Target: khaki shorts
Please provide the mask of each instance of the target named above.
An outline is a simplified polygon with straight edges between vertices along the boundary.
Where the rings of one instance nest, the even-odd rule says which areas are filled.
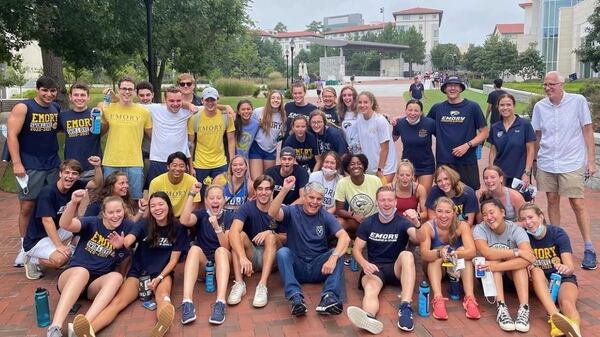
[[[561,196],[569,198],[584,198],[584,176],[585,168],[583,167],[578,170],[566,173],[552,173],[543,171],[538,169],[536,176],[537,186],[540,191],[557,193]]]

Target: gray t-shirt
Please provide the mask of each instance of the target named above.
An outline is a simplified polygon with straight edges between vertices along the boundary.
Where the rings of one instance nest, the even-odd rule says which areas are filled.
[[[505,220],[506,227],[504,232],[499,235],[492,230],[483,222],[476,225],[473,231],[473,236],[474,240],[485,240],[490,248],[509,249],[518,248],[518,245],[523,242],[529,242],[529,238],[525,230],[510,220]]]

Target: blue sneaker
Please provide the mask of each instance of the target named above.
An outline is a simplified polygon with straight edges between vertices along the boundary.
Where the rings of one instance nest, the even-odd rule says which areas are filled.
[[[298,316],[303,315],[307,313],[307,308],[305,303],[301,294],[295,294],[290,300],[292,304],[291,314],[295,316]]]
[[[449,295],[451,299],[456,301],[460,300],[461,296],[461,288],[460,279],[452,276],[450,276],[449,279],[449,290],[448,288]]]
[[[316,308],[316,312],[320,314],[327,315],[340,315],[343,311],[343,304],[339,302],[336,297],[333,293],[327,293],[323,295],[319,304]]]
[[[221,302],[222,301],[218,301],[213,304],[212,309],[212,313],[209,319],[209,323],[218,325],[223,323],[225,320],[225,303]]]
[[[408,302],[402,302],[400,305],[398,315],[398,322],[397,324],[398,328],[404,331],[414,331],[413,310],[411,304]]]
[[[582,262],[581,265],[582,268],[588,270],[595,270],[597,267],[596,253],[592,250],[585,250],[584,253],[584,257]]]
[[[183,324],[187,324],[192,322],[196,320],[195,308],[192,302],[183,302],[182,307],[182,314],[181,323]]]

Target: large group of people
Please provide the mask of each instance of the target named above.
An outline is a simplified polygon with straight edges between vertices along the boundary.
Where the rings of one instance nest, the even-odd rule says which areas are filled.
[[[247,292],[245,280],[254,273],[260,273],[252,304],[256,308],[267,306],[269,292],[282,291],[295,317],[308,314],[302,283],[324,283],[316,313],[326,315],[343,314],[346,295],[343,265],[356,263],[362,269],[357,286],[364,294],[361,305],[347,307],[348,319],[358,327],[377,335],[384,327],[377,318],[383,286],[401,287],[397,327],[405,332],[414,330],[413,303],[418,266],[430,284],[433,318],[449,320],[442,283],[450,279],[450,298],[461,299],[467,319],[480,319],[475,274],[486,273],[494,280],[498,327],[506,331],[529,332],[529,286],[547,311],[551,336],[580,336],[580,319],[576,306],[578,288],[571,239],[560,226],[559,197],[568,197],[584,240],[583,269],[596,269],[596,257],[590,234],[590,217],[584,205],[583,180],[596,172],[590,113],[585,97],[563,92],[564,77],[552,71],[543,79],[547,98],[535,105],[531,122],[514,114],[515,97],[502,92],[492,104],[499,115],[490,128],[479,105],[461,96],[466,85],[457,77],[449,77],[440,85],[448,100],[437,103],[424,115],[422,85],[414,85],[404,118],[394,119],[380,112],[375,94],[345,85],[338,94],[333,87],[322,87],[319,107],[307,102],[304,83],[292,83],[292,101],[285,104],[282,92],[270,91],[262,108],[243,98],[235,108],[220,104],[218,90],[208,86],[196,97],[194,76],[179,74],[176,85],[164,90],[164,104],[152,103],[153,85],[124,77],[118,83],[118,92],[105,91],[111,99],[98,104],[102,119],[91,112],[89,87],[75,82],[68,91],[72,110],[62,111],[55,101],[59,88],[50,77],[38,78],[36,97],[17,104],[9,116],[7,142],[19,191],[19,228],[23,243],[14,266],[23,266],[27,279],[40,279],[46,268],[63,269],[56,284],[60,295],[47,336],[60,337],[69,310],[81,296],[93,302],[85,314],[77,315],[67,329],[76,336],[90,337],[107,326],[144,291],[152,291],[157,309],[151,336],[164,336],[172,325],[176,313],[170,294],[175,282],[183,282],[181,325],[197,320],[194,292],[198,279],[214,272],[216,299],[207,322],[218,325],[225,321],[227,307],[240,303]],[[513,178],[532,185],[534,176],[539,189],[548,195],[548,215],[510,186]],[[513,283],[520,304],[514,320],[505,301],[505,286]],[[481,178],[476,148],[488,140],[492,147]],[[547,287],[552,273],[563,276],[557,300],[552,299]],[[281,276],[282,290],[267,289],[268,280],[275,270]],[[65,132],[64,162],[59,160],[57,132]],[[178,264],[183,263],[183,279],[173,278]],[[396,153],[396,141],[402,142],[403,152]],[[101,132],[92,132],[96,122],[101,122]],[[103,152],[100,147],[101,137],[107,137]],[[472,262],[475,257],[485,259],[483,263]]]

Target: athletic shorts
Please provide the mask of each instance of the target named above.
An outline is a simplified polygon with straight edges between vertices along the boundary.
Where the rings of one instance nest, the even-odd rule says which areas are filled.
[[[36,243],[37,244],[25,253],[31,258],[31,262],[35,264],[39,264],[39,259],[43,259],[48,260],[50,256],[57,248],[49,237],[45,237]],[[63,242],[72,238],[73,234],[70,232],[61,228],[60,227],[57,231],[60,241]]]
[[[251,262],[252,262],[252,267],[254,272],[258,272],[262,271],[263,263],[264,246],[258,246],[253,244],[253,250]]]
[[[228,168],[227,164],[219,167],[206,169],[202,168],[194,168],[194,169],[196,173],[196,177],[197,181],[202,183],[203,184],[202,191],[202,195],[204,195],[205,186],[207,186],[208,185],[204,183],[204,179],[210,176],[210,177],[214,178],[220,174],[223,173],[227,172],[227,168]]]
[[[394,270],[394,263],[390,263],[386,264],[376,264],[379,270],[372,274],[382,280],[383,286],[389,285],[396,286],[400,285],[400,280],[396,276]],[[360,275],[358,279],[358,288],[363,291],[362,284],[362,276],[366,275],[362,269]]]
[[[276,160],[276,154],[277,150],[276,149],[272,152],[268,152],[264,150],[255,142],[253,142],[249,150],[249,159],[273,160]]]
[[[569,276],[562,276],[561,279],[561,284],[564,283],[572,283],[576,285],[578,288],[578,284],[577,279],[575,275],[571,275]],[[547,274],[545,274],[547,280],[550,281],[550,278],[551,274],[549,273]]]
[[[569,198],[584,198],[584,174],[585,170],[583,167],[578,170],[566,173],[551,173],[538,169],[536,176],[537,186],[540,191],[557,193],[561,196]]]
[[[471,165],[459,165],[445,164],[453,169],[459,173],[461,181],[475,190],[476,192],[480,187],[479,169],[477,164]],[[438,166],[444,164],[442,163],[438,163]]]
[[[55,184],[58,178],[58,168],[47,170],[25,170],[28,177],[28,182],[26,188],[23,190],[17,180],[16,182],[16,186],[18,190],[18,200],[24,200],[35,201],[37,198],[42,188],[47,185]]]
[[[89,277],[88,281],[79,296],[78,299],[83,300],[88,299],[87,294],[89,286],[97,279],[105,275],[106,274],[96,274],[88,271],[89,273]],[[58,282],[56,286],[56,287],[59,294],[60,296],[61,292],[58,287]],[[61,274],[68,270],[70,267],[61,272]]]

